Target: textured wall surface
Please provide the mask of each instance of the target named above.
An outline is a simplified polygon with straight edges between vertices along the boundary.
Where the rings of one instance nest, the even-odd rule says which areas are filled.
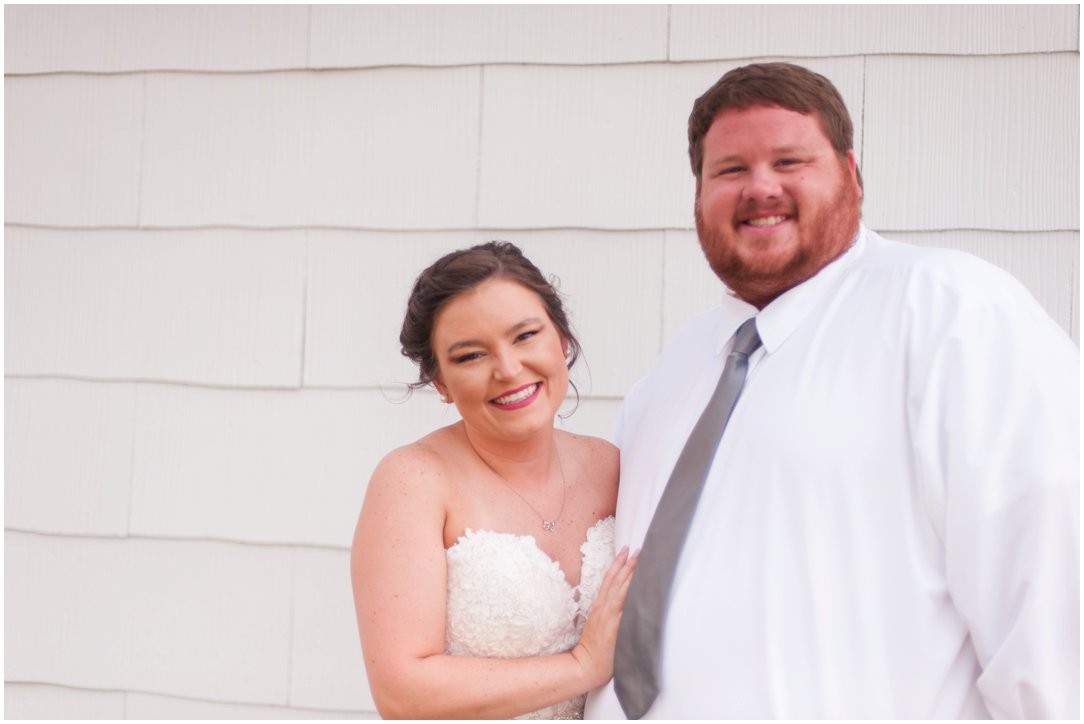
[[[703,262],[692,226],[692,193],[683,129],[692,101],[721,74],[752,59],[792,59],[832,78],[853,113],[868,225],[902,241],[960,248],[998,263],[1021,279],[1059,324],[1079,340],[1079,27],[1077,6],[5,6],[5,713],[10,718],[373,718],[353,616],[347,550],[368,477],[382,454],[456,418],[428,392],[403,402],[403,386],[415,373],[397,352],[398,325],[413,276],[444,251],[497,237],[515,241],[562,285],[589,364],[576,373],[583,399],[568,428],[607,437],[622,396],[685,318],[718,302],[724,291]]]

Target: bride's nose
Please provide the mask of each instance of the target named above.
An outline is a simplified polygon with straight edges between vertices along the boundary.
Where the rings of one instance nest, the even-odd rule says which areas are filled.
[[[518,356],[514,351],[506,350],[494,355],[495,361],[494,374],[498,379],[507,380],[515,379],[522,369],[522,364]]]

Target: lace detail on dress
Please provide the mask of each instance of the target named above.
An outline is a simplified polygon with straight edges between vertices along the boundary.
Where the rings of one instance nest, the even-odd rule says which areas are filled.
[[[582,563],[580,584],[575,587],[569,585],[560,566],[540,549],[532,536],[469,530],[447,551],[448,587],[446,650],[447,654],[513,658],[561,653],[570,650],[578,642],[588,613],[614,555],[614,520],[612,516],[598,522],[588,530],[585,542],[581,545]],[[585,695],[518,718],[546,719],[582,718]]]

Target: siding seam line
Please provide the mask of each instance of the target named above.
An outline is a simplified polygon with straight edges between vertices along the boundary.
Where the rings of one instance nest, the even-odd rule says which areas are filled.
[[[143,196],[145,175],[147,136],[147,130],[146,121],[148,101],[148,73],[143,73],[141,95],[141,102],[140,141],[137,192],[136,228],[143,228],[144,216],[143,211]]]
[[[662,236],[660,272],[661,272],[661,286],[657,335],[655,347],[655,355],[660,355],[666,341],[665,336],[666,331],[665,322],[666,317],[667,283],[667,270],[668,250],[670,246],[670,235],[668,231],[664,231]]]
[[[667,5],[667,28],[666,57],[666,62],[668,63],[673,62],[672,58],[673,54],[672,17],[673,5]]]
[[[477,140],[478,147],[477,151],[474,220],[474,225],[477,230],[481,225],[480,213],[481,209],[482,182],[484,143],[484,115],[485,81],[486,65],[479,65],[478,95],[478,117]]]
[[[259,233],[314,232],[343,232],[352,233],[408,235],[488,231],[532,233],[561,232],[585,232],[605,234],[653,233],[667,231],[695,231],[695,226],[614,227],[590,226],[538,226],[532,227],[494,226],[396,227],[357,227],[326,225],[312,225],[254,226],[209,223],[186,226],[158,226],[144,225],[137,227],[118,225],[65,225],[12,221],[6,221],[3,228],[64,232],[122,232],[129,231],[175,233],[231,231]],[[877,231],[897,233],[945,233],[974,232],[1008,234],[1034,234],[1079,233],[1079,227],[1013,229],[976,227],[891,228],[882,227]],[[865,140],[864,125],[865,119],[863,107],[863,145]]]
[[[116,693],[124,695],[125,701],[124,714],[127,719],[127,698],[132,694],[165,698],[182,701],[205,703],[215,705],[283,709],[289,709],[295,711],[309,711],[325,713],[374,713],[368,709],[332,709],[313,706],[295,707],[255,701],[241,701],[221,699],[209,699],[143,689],[124,689],[104,687],[100,688],[82,686],[60,682],[5,678],[5,684],[35,687],[51,687],[80,692],[106,694]]]
[[[286,706],[290,707],[293,697],[293,679],[295,651],[295,614],[297,595],[297,577],[296,573],[297,565],[297,550],[292,550],[290,557],[290,580],[289,584],[290,596],[288,611],[288,647],[286,692]]]
[[[865,145],[867,133],[866,118],[866,113],[868,102],[868,57],[863,55],[862,72],[862,95],[861,118],[862,127],[861,136],[861,148],[860,152],[862,161],[862,166],[865,166]]]
[[[305,59],[305,68],[311,70],[312,68],[311,52],[312,50],[312,15],[313,9],[311,4],[306,7],[306,36]]]
[[[129,535],[132,529],[132,513],[134,505],[135,484],[135,464],[138,433],[139,405],[139,383],[133,384],[131,410],[132,428],[130,440],[128,480],[127,511],[125,529],[125,536]]]
[[[142,378],[98,377],[83,375],[59,373],[5,373],[4,380],[52,381],[67,381],[94,384],[130,384],[188,388],[209,391],[248,393],[255,392],[288,393],[311,392],[378,392],[386,395],[389,386],[401,386],[405,389],[409,383],[405,381],[386,384],[378,383],[358,384],[354,385],[312,384],[303,387],[258,385],[246,386],[239,386],[235,384],[200,382],[188,380],[173,380]],[[593,400],[622,399],[619,395],[587,395],[584,399]],[[436,395],[433,391],[419,390],[409,394]],[[385,397],[392,402],[400,401]]]
[[[5,534],[12,533],[39,538],[55,540],[115,542],[120,543],[134,542],[173,543],[203,543],[250,548],[280,549],[287,553],[299,549],[350,554],[350,545],[341,545],[294,541],[272,542],[249,541],[208,536],[196,536],[133,534],[121,536],[104,534],[57,532],[37,530],[7,525],[4,530]]]
[[[305,385],[307,339],[307,309],[309,282],[310,255],[309,235],[307,229],[304,233],[303,248],[303,271],[301,301],[301,320],[299,378],[297,384],[297,389],[303,389]]]

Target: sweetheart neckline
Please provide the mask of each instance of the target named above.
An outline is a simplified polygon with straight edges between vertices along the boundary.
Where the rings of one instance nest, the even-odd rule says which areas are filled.
[[[538,543],[537,538],[530,534],[522,534],[481,529],[475,530],[467,527],[454,544],[445,550],[446,555],[464,543],[467,538],[482,535],[505,537],[520,541],[524,539],[529,542],[530,548],[537,552],[543,559],[554,566],[560,574],[562,581],[571,592],[577,593],[583,582],[583,567],[590,549],[585,549],[585,546],[590,539],[592,531],[597,530],[604,522],[615,519],[613,514],[600,519],[587,529],[583,540],[580,544],[580,574],[578,583],[574,585],[570,583],[567,574],[558,561],[545,552]]]

